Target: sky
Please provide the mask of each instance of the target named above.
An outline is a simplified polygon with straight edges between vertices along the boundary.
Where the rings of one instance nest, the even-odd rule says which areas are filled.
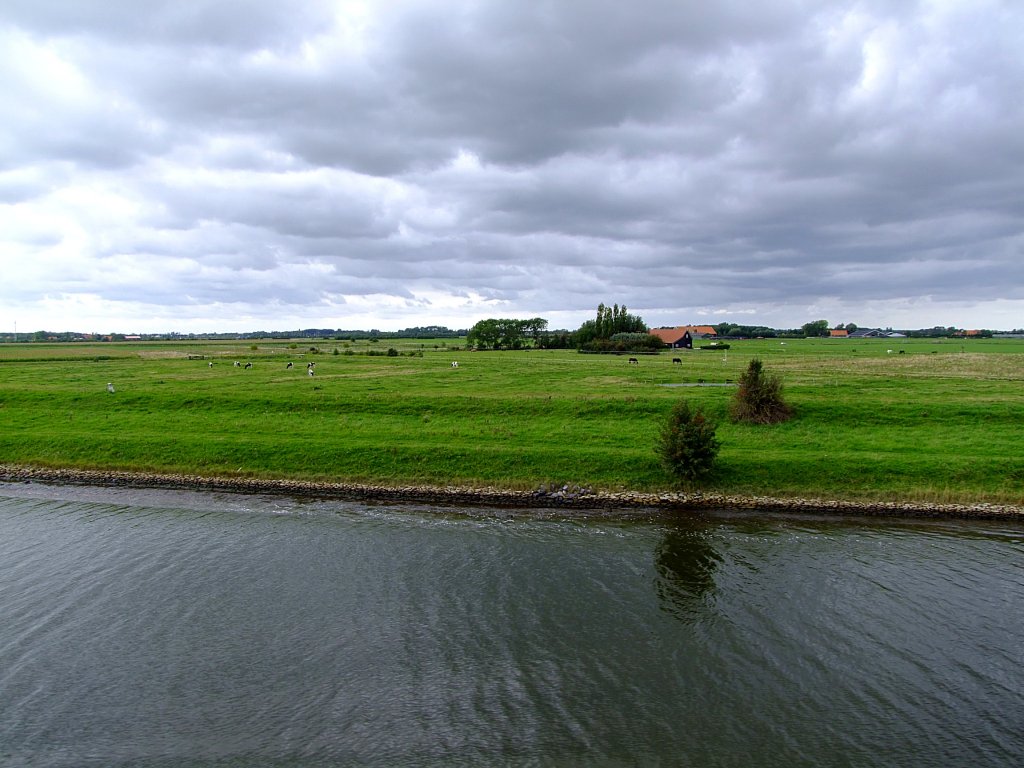
[[[550,328],[577,328],[602,303],[624,305],[652,326],[726,322],[791,329],[816,320],[879,327],[1021,328],[1024,320],[1024,4],[1016,0],[765,0],[444,0],[304,0],[4,0],[0,14],[0,334],[41,330],[109,333],[222,332],[316,328],[397,330],[427,324],[466,329],[483,318],[546,318]]]

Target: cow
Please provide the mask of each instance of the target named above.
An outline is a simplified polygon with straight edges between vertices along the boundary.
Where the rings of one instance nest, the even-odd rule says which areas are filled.
[[[241,367],[241,366],[240,362],[234,360],[233,367]]]
[[[244,366],[245,369],[250,369],[253,367],[253,363],[251,362],[247,362]]]
[[[673,358],[672,361],[673,364],[682,364],[682,362],[680,358]]]
[[[457,368],[459,367],[459,363],[457,361],[453,361],[451,364],[452,369],[453,368]]]
[[[212,361],[208,363],[208,367],[211,368],[213,367],[213,363]]]
[[[113,384],[108,382],[107,387],[107,391],[110,393],[114,393],[115,389]]]
[[[288,362],[286,366],[286,369],[291,369],[293,368],[293,364],[292,362]]]
[[[631,356],[628,360],[628,364],[634,364],[638,365],[638,359]]]
[[[315,375],[315,372],[313,368],[309,368],[308,370],[308,374],[311,378],[312,377]]]

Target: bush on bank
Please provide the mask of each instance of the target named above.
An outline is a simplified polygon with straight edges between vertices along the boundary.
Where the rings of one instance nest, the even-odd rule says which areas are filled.
[[[782,397],[782,382],[776,375],[765,373],[761,359],[755,358],[750,360],[747,368],[739,380],[739,385],[730,407],[730,415],[733,421],[752,424],[771,424],[786,421],[792,416],[792,410]]]
[[[716,437],[716,426],[700,408],[692,409],[687,401],[683,400],[675,404],[659,434],[656,449],[663,465],[680,484],[689,485],[698,481],[710,473],[722,443]]]

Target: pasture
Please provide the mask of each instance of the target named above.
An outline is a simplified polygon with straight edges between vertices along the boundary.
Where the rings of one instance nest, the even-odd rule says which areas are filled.
[[[685,398],[718,418],[722,448],[715,472],[702,488],[729,494],[907,501],[1024,503],[1024,340],[754,340],[733,342],[729,351],[667,351],[629,363],[627,356],[586,355],[571,351],[472,352],[452,349],[463,342],[383,339],[378,342],[286,341],[146,342],[0,345],[0,462],[7,464],[353,482],[535,488],[543,484],[570,484],[608,490],[660,490],[674,487],[653,453],[654,437],[676,399]],[[725,417],[735,382],[753,356],[781,378],[796,417],[780,426],[739,426]],[[315,362],[315,376],[306,375],[308,362]]]

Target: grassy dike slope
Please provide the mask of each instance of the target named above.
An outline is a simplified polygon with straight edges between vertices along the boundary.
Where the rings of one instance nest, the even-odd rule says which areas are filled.
[[[629,366],[625,357],[585,355],[567,351],[453,352],[436,342],[386,340],[379,343],[318,342],[319,354],[304,342],[229,342],[0,345],[0,464],[389,485],[487,486],[525,491],[549,484],[656,493],[673,487],[653,452],[654,437],[674,401],[684,397],[720,417],[719,437],[723,442],[716,474],[701,489],[727,495],[955,503],[1024,504],[1024,340],[838,340],[741,340],[726,352],[666,353]],[[734,426],[724,417],[733,388],[693,385],[733,382],[755,355],[782,379],[796,418],[782,426]],[[368,356],[365,352],[396,347],[400,357]],[[316,361],[316,377],[306,375],[306,362]],[[254,363],[251,370],[232,366],[234,360]]]

